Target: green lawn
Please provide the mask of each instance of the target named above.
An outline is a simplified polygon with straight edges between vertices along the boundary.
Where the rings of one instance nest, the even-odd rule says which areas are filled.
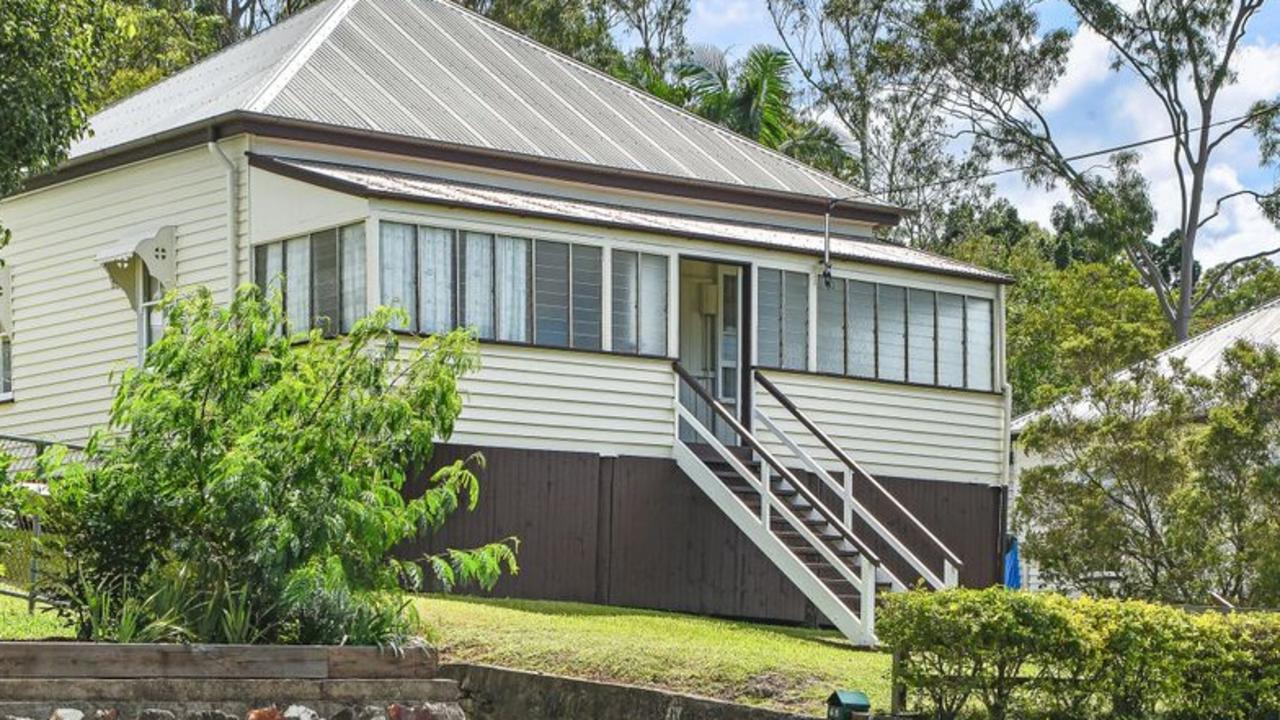
[[[571,603],[430,596],[418,600],[419,613],[431,628],[447,662],[475,662],[589,679],[644,685],[812,715],[823,715],[825,696],[838,687],[864,690],[871,696],[875,709],[888,708],[890,659],[887,654],[853,649],[835,632],[720,620],[679,614]],[[71,636],[70,630],[53,614],[39,610],[28,616],[25,600],[0,595],[0,640],[27,640]]]
[[[26,600],[0,594],[0,640],[31,640],[72,637],[72,631],[44,606],[37,605],[35,614],[28,614]]]
[[[475,662],[577,677],[649,686],[814,715],[825,715],[825,697],[836,688],[861,689],[869,694],[876,709],[888,709],[890,659],[887,654],[853,649],[834,632],[719,620],[686,615],[571,603],[429,596],[419,601],[421,617],[433,628],[446,662]]]

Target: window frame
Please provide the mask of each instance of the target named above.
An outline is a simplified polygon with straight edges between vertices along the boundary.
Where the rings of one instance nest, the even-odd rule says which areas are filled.
[[[846,350],[844,354],[844,373],[816,369],[816,365],[805,370],[785,368],[758,361],[754,365],[762,369],[905,386],[1002,396],[1000,372],[1003,366],[1000,357],[1002,325],[996,321],[1001,300],[998,292],[987,295],[972,289],[929,285],[917,282],[898,282],[866,273],[846,272],[832,274],[833,283],[844,283],[843,340]],[[904,379],[900,380],[881,377],[880,331],[880,286],[890,286],[902,289],[904,334],[903,361]],[[852,372],[853,365],[847,347],[852,315],[849,303],[851,283],[862,283],[870,286],[873,302],[869,311],[874,322],[871,329],[874,375],[859,375]],[[927,292],[933,295],[932,384],[911,380],[910,297],[913,291]],[[964,384],[957,386],[941,384],[940,357],[939,295],[953,295],[960,299],[961,343],[959,360]],[[989,388],[971,387],[969,379],[969,335],[968,316],[970,299],[988,303],[990,318],[990,334],[989,343],[991,376]],[[775,263],[755,263],[756,270],[790,271],[797,272],[795,264]],[[760,312],[757,282],[753,291],[755,295],[753,306],[758,332]],[[817,325],[820,315],[818,304],[813,303],[809,313],[810,323]],[[817,283],[822,283],[821,274],[810,271]],[[817,326],[816,330],[820,335],[824,328]]]
[[[502,221],[483,221],[441,213],[408,211],[394,208],[372,208],[368,218],[367,240],[379,250],[368,256],[372,275],[377,278],[378,287],[371,289],[371,296],[380,302],[382,285],[380,248],[381,226],[386,223],[431,227],[452,231],[455,243],[463,233],[471,232],[524,239],[531,243],[529,268],[530,276],[529,292],[531,299],[536,291],[534,249],[538,240],[568,244],[571,264],[573,257],[573,246],[586,246],[599,249],[601,281],[599,349],[572,346],[572,326],[569,346],[539,344],[533,341],[535,321],[532,300],[529,311],[529,341],[520,341],[479,338],[481,345],[537,348],[582,353],[613,355],[646,359],[675,360],[679,340],[673,325],[673,314],[678,308],[678,283],[672,280],[682,252],[677,248],[611,237],[606,234],[586,234],[579,232],[566,232]],[[612,253],[616,250],[661,257],[666,263],[666,324],[663,335],[666,354],[658,355],[636,351],[615,350],[616,340],[613,336],[613,282]],[[428,336],[432,334],[398,328],[397,333],[416,336]],[[458,304],[456,269],[458,265],[455,256],[455,282],[454,305]],[[417,274],[415,274],[415,296],[420,293]],[[569,287],[572,297],[573,279],[571,271]],[[456,308],[454,324],[457,328],[458,318]],[[415,263],[419,262],[415,251]]]
[[[279,245],[281,254],[281,274],[286,279],[281,285],[286,324],[288,308],[288,242],[304,239],[307,241],[307,297],[309,321],[306,330],[282,329],[292,336],[305,336],[315,329],[321,329],[324,337],[331,338],[346,334],[342,329],[345,306],[344,298],[347,287],[344,281],[343,231],[352,227],[362,226],[364,235],[364,303],[356,315],[357,321],[368,314],[370,307],[369,299],[371,295],[370,276],[371,258],[367,218],[303,231],[265,241],[251,243],[249,247],[249,282],[258,286],[265,294],[270,291],[271,278],[264,278],[266,285],[258,285],[259,261],[259,250]],[[329,319],[329,327],[321,327],[317,322],[316,311],[316,273],[315,254],[313,250],[314,236],[330,231],[334,232],[337,316]],[[377,290],[381,291],[381,278],[379,274]]]
[[[159,312],[158,307],[164,298],[164,294],[168,291],[159,280],[152,275],[146,264],[135,258],[134,282],[137,301],[136,314],[136,360],[138,367],[144,366],[147,350],[160,338],[152,337],[154,326],[152,322],[153,315]],[[153,281],[160,290],[159,296],[154,299],[150,298]],[[160,313],[162,322],[164,313]]]
[[[5,329],[0,329],[0,403],[6,403],[13,402],[15,398],[13,370],[13,331]],[[4,389],[4,385],[7,381],[8,389]],[[8,345],[5,353],[4,345]]]

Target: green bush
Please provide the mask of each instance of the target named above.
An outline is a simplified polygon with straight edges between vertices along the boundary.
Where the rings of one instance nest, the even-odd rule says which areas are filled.
[[[397,559],[392,551],[405,541],[439,527],[454,510],[477,501],[478,483],[470,462],[456,462],[436,472],[423,495],[407,499],[401,492],[409,474],[426,466],[436,442],[448,439],[463,405],[457,382],[477,365],[474,339],[462,331],[427,339],[403,351],[392,327],[401,314],[385,308],[373,313],[340,338],[286,336],[279,298],[264,302],[257,288],[242,288],[229,307],[216,305],[207,290],[165,300],[166,328],[163,337],[148,350],[144,366],[125,371],[105,429],[90,439],[86,464],[64,463],[52,472],[44,526],[65,567],[45,591],[63,601],[82,638],[179,641],[392,644],[418,632],[402,591],[422,586],[424,563],[446,582],[477,580],[490,585],[502,570],[515,571],[514,540],[438,558]],[[52,451],[42,461],[57,463],[60,453]]]
[[[898,674],[920,710],[940,720],[971,716],[1002,720],[1009,718],[1102,718],[1125,720],[1214,718],[1220,720],[1275,720],[1280,717],[1280,616],[1259,614],[1242,615],[1192,614],[1178,609],[1136,601],[1068,599],[1058,595],[1024,593],[995,589],[900,593],[888,596],[877,627],[880,638],[899,655]]]

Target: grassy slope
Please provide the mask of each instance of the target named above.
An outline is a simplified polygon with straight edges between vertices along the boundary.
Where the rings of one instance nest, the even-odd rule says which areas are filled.
[[[825,715],[825,697],[835,688],[860,689],[870,694],[875,708],[888,709],[890,660],[887,654],[852,649],[834,632],[753,624],[667,613],[570,603],[480,599],[431,596],[418,602],[422,618],[435,629],[446,661],[484,663],[584,678],[638,684],[815,715]]]
[[[418,601],[421,617],[432,627],[447,661],[484,663],[569,676],[650,686],[821,716],[826,695],[838,687],[865,690],[876,708],[887,708],[889,659],[886,654],[852,649],[834,632],[744,623],[668,613],[570,603],[479,599],[431,596]],[[27,640],[71,636],[70,630],[48,611],[27,615],[25,600],[0,595],[0,640]]]
[[[0,640],[33,640],[53,638],[64,638],[73,636],[71,630],[55,616],[38,605],[34,614],[28,615],[26,600],[0,595]]]

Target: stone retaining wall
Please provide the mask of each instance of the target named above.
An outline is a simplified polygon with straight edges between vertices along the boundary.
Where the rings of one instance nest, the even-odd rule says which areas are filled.
[[[471,720],[662,720],[810,720],[809,716],[802,716],[636,686],[590,681],[482,665],[455,664],[441,666],[439,676],[458,681],[462,692],[462,706]]]
[[[437,655],[431,648],[412,648],[402,653],[382,652],[375,648],[264,646],[173,645],[120,645],[93,643],[0,643],[0,720],[23,718],[34,720],[464,720],[457,681],[436,677]]]

